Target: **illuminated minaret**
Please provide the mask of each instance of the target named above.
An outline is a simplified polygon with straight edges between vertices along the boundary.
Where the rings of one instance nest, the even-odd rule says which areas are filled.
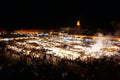
[[[80,27],[80,21],[77,21],[77,27]]]
[[[80,21],[78,19],[75,30],[75,34],[78,34],[76,35],[80,34],[81,31],[80,26]]]

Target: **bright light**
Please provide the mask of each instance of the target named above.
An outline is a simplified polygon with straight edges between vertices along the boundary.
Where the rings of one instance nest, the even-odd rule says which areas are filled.
[[[67,36],[62,38],[58,37],[54,38],[55,37],[48,37],[50,38],[44,37],[27,37],[13,38],[17,41],[15,43],[8,45],[7,44],[7,48],[13,50],[17,52],[21,52],[25,55],[32,55],[37,58],[39,58],[42,52],[43,51],[38,51],[42,49],[46,50],[45,51],[45,55],[50,54],[56,57],[58,57],[62,59],[74,60],[78,59],[84,61],[89,61],[89,57],[90,58],[92,62],[93,59],[99,59],[103,57],[103,56],[110,57],[116,55],[116,54],[119,55],[120,47],[117,45],[113,45],[116,44],[118,44],[118,42],[120,43],[118,40],[117,43],[115,42],[117,41],[111,41],[111,43],[104,44],[105,40],[102,40],[101,36],[103,35],[99,34],[98,38],[94,39],[95,40],[91,39],[76,38],[74,39],[73,37],[69,37]],[[5,38],[2,40],[14,40],[11,38]],[[23,42],[19,41],[19,39],[22,40],[23,38]],[[64,47],[65,43],[67,46],[68,47]],[[88,42],[90,42],[89,44],[85,44]],[[25,39],[27,40],[24,40]]]
[[[80,21],[77,21],[77,26],[80,26]]]
[[[4,41],[9,41],[9,38],[4,38]]]

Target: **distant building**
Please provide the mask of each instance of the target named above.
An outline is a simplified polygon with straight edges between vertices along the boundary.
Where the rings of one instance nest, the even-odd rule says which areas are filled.
[[[79,19],[76,23],[76,26],[70,27],[62,27],[60,30],[63,32],[70,34],[81,34],[82,29],[81,31],[81,25]]]

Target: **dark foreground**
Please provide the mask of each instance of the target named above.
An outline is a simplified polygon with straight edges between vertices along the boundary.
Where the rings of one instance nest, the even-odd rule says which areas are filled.
[[[1,54],[0,57],[0,80],[24,80],[22,79],[31,80],[120,80],[120,66],[115,64],[111,62],[104,62],[104,60],[103,59],[101,63],[95,62],[89,64],[81,63],[83,62],[75,63],[69,61],[63,60],[55,65],[46,63],[45,61],[37,61],[33,64],[30,65],[26,63],[26,61],[22,60],[24,61],[9,60],[11,59],[7,58]]]

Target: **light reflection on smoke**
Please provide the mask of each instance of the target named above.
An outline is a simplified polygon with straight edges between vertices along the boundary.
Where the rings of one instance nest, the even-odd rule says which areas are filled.
[[[91,50],[94,52],[99,52],[102,47],[103,49],[103,41],[101,37],[103,37],[103,36],[100,32],[98,35],[98,39],[97,39],[95,44],[91,47]]]

